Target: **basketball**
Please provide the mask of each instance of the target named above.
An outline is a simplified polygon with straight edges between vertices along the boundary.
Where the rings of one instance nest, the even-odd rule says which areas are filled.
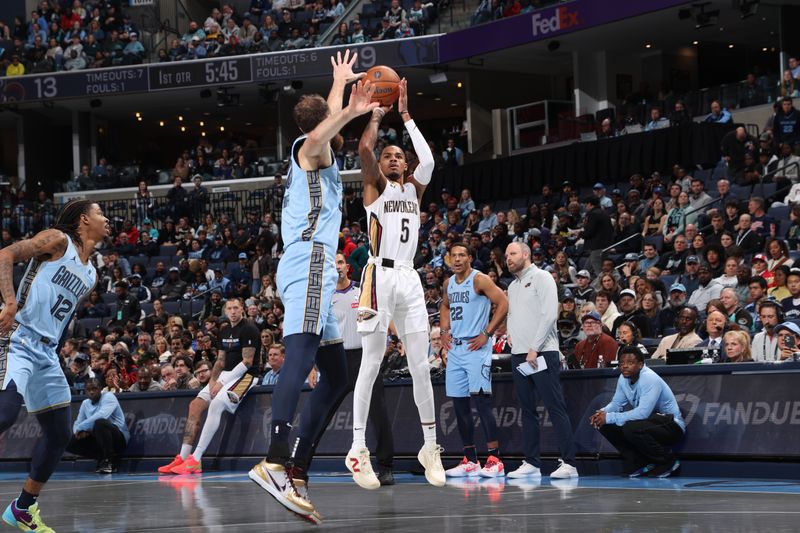
[[[382,106],[389,106],[395,103],[399,96],[399,83],[401,79],[397,73],[389,67],[385,66],[376,66],[369,69],[364,79],[370,81],[373,86],[375,86],[375,91],[371,101],[380,102]]]

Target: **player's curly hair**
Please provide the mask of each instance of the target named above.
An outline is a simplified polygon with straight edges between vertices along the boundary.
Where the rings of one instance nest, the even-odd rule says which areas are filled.
[[[322,96],[315,94],[301,96],[293,111],[296,124],[300,128],[303,133],[307,134],[314,130],[329,114],[330,112],[327,102]]]
[[[95,202],[85,199],[69,201],[61,210],[58,215],[52,228],[60,231],[67,235],[77,246],[82,246],[83,243],[78,230],[80,225],[80,219],[81,215],[87,214]]]

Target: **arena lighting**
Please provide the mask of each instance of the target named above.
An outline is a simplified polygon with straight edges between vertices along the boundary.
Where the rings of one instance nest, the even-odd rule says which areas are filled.
[[[180,127],[181,132],[185,132],[186,131],[186,127],[185,126],[181,126],[181,129]]]
[[[696,46],[697,45],[699,44],[699,41],[696,40],[691,43]]]
[[[740,15],[741,19],[745,19],[755,15],[757,12],[759,6],[760,0],[740,0],[740,7],[739,5]]]
[[[205,123],[204,125],[204,121],[200,121],[199,124],[202,127],[204,127]]]
[[[165,122],[162,120],[163,121],[159,121],[159,125],[160,127],[164,127],[165,126]]]
[[[178,118],[178,121],[183,121],[183,116],[178,115],[180,116],[176,117]]]

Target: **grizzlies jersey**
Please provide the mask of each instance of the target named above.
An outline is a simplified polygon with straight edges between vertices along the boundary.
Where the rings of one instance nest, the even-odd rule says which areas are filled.
[[[413,184],[404,184],[388,181],[387,185],[377,200],[369,206],[365,206],[368,222],[368,232],[371,256],[410,262],[414,259],[417,249],[420,222],[419,215],[419,204],[416,189]]]
[[[301,168],[296,157],[302,144],[306,140],[306,136],[301,136],[293,143],[292,150],[291,164],[284,194],[281,224],[281,234],[284,244],[284,248],[288,250],[293,243],[301,241],[307,242],[311,241],[323,244],[329,253],[335,253],[338,247],[338,240],[342,214],[342,184],[334,155],[331,151],[332,166],[310,172]]]
[[[489,321],[491,305],[489,298],[476,292],[474,285],[474,279],[477,274],[477,270],[473,269],[469,276],[459,285],[454,274],[448,281],[447,294],[450,312],[450,326],[452,338],[462,339],[476,337],[485,329]]]
[[[58,342],[77,307],[79,301],[93,289],[97,278],[96,269],[90,264],[83,264],[72,239],[68,238],[66,250],[61,258],[51,261],[40,261],[35,258],[31,259],[17,293],[18,311],[15,319],[30,330],[53,343]]]

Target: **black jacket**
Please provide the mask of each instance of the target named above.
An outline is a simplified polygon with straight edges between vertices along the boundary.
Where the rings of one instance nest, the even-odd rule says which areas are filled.
[[[784,113],[782,109],[778,109],[774,117],[773,124],[774,143],[776,146],[781,143],[786,142],[796,143],[800,138],[800,113],[796,108],[792,107],[789,113]]]
[[[613,244],[614,232],[610,217],[606,211],[599,207],[591,209],[587,214],[583,233],[584,245],[584,249],[588,251],[603,249]]]

